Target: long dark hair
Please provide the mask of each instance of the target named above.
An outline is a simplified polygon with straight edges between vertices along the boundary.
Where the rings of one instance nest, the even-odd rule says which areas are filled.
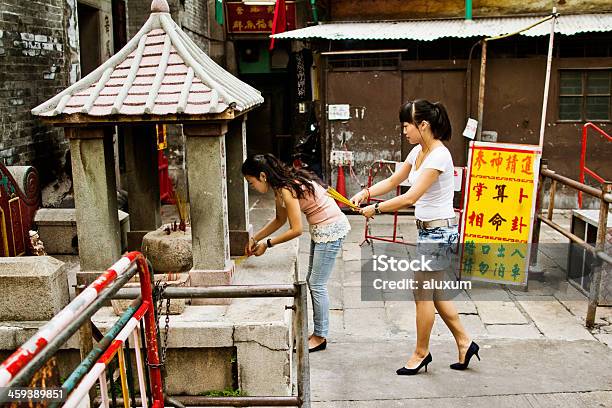
[[[303,169],[297,169],[284,163],[271,154],[258,154],[254,155],[249,155],[243,164],[241,170],[243,175],[259,178],[261,171],[266,175],[266,180],[275,191],[284,188],[289,189],[295,198],[301,199],[305,198],[307,194],[315,195],[315,189],[311,181],[319,182],[318,178],[315,174]]]
[[[439,102],[432,103],[423,99],[418,99],[403,104],[400,108],[399,115],[400,122],[406,122],[418,126],[421,122],[425,121],[429,122],[434,138],[443,141],[451,140],[452,132],[451,125],[446,108]]]

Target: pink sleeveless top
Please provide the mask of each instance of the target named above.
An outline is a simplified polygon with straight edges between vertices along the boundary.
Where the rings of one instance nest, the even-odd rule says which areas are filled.
[[[334,200],[329,196],[324,188],[316,182],[311,182],[315,189],[315,195],[308,194],[303,198],[298,200],[301,211],[306,215],[307,220],[310,225],[328,224],[342,220],[345,216],[344,215]]]
[[[344,238],[351,229],[348,219],[342,212],[336,203],[327,193],[326,189],[316,182],[311,182],[315,190],[314,196],[308,192],[304,198],[298,200],[300,209],[305,215],[309,224],[309,230],[312,242],[319,243],[332,242]]]

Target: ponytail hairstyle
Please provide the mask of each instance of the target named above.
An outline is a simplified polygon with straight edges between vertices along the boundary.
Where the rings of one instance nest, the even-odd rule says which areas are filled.
[[[432,103],[423,99],[419,99],[402,104],[400,108],[399,117],[400,122],[406,122],[418,126],[422,121],[427,121],[430,125],[434,138],[443,141],[447,141],[451,139],[452,131],[450,120],[448,116],[446,108],[439,102]]]
[[[311,182],[313,181],[318,182],[318,177],[312,173],[303,169],[297,169],[287,165],[271,154],[257,154],[255,155],[249,155],[243,164],[241,170],[243,175],[259,178],[262,171],[266,175],[266,179],[270,186],[275,190],[286,188],[290,190],[296,199],[304,199],[308,193],[315,197],[315,189]]]

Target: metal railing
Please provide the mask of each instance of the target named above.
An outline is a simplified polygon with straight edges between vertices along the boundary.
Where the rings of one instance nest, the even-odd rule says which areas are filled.
[[[229,397],[190,396],[175,395],[166,397],[166,403],[170,406],[181,407],[185,405],[203,407],[232,406],[236,407],[267,406],[277,406],[310,408],[311,399],[310,394],[310,375],[308,341],[307,292],[306,282],[297,282],[293,284],[277,285],[242,285],[199,287],[167,287],[161,296],[166,299],[225,298],[293,298],[293,305],[285,307],[293,310],[295,314],[295,328],[297,371],[297,396],[251,396]],[[138,290],[133,288],[123,288],[112,298],[119,299],[135,299],[138,295]]]
[[[62,386],[65,392],[64,406],[72,407],[79,406],[84,399],[89,398],[90,390],[99,379],[100,392],[104,402],[104,406],[108,406],[107,374],[109,374],[112,389],[113,370],[107,370],[114,357],[118,354],[121,382],[125,385],[126,375],[124,365],[123,345],[128,336],[137,330],[137,325],[144,321],[143,339],[146,344],[148,366],[147,373],[150,406],[155,408],[164,406],[163,389],[158,355],[156,321],[152,296],[151,274],[144,256],[138,252],[130,252],[124,256],[87,287],[25,343],[0,365],[0,387],[4,387],[0,400],[7,400],[6,395],[11,388],[28,386],[32,378],[81,327],[90,325],[90,318],[126,283],[138,272],[141,284],[137,299],[96,347],[89,351],[87,356]],[[144,384],[143,357],[137,354],[141,384]],[[138,335],[137,331],[134,335],[136,345]],[[114,398],[113,388],[110,396]]]
[[[607,141],[612,142],[612,136],[609,135],[604,131],[592,123],[588,122],[589,123],[584,124],[582,129],[581,144],[580,169],[580,183],[584,184],[585,180],[585,173],[597,180],[598,182],[603,183],[605,180],[593,170],[589,169],[586,165],[587,138],[589,129],[592,129],[599,133],[601,136],[607,139]],[[578,204],[579,208],[582,208],[582,202],[583,204],[582,195],[583,191],[578,191]]]
[[[87,348],[87,342],[80,341],[82,361],[79,365],[62,384],[65,399],[63,407],[77,407],[88,398],[99,406],[137,406],[159,408],[166,406],[182,407],[186,405],[203,407],[226,406],[244,407],[249,406],[286,406],[310,408],[310,388],[308,344],[307,291],[306,282],[298,282],[291,285],[266,285],[195,287],[167,287],[160,296],[165,299],[206,298],[243,298],[286,297],[293,298],[293,305],[285,307],[295,312],[294,330],[296,341],[297,375],[297,396],[208,397],[204,396],[170,396],[166,394],[163,378],[166,374],[160,356],[158,320],[153,293],[153,278],[143,254],[132,252],[124,256],[82,292],[0,365],[0,390],[6,394],[10,388],[28,386],[35,375],[76,332],[91,325],[91,317],[110,299],[134,299],[108,332],[92,347]],[[132,373],[129,338],[133,343],[140,397],[136,396]],[[139,273],[140,288],[122,288],[137,272]],[[116,396],[115,373],[118,367],[121,397]],[[92,392],[97,382],[99,386],[99,397]],[[0,394],[0,401],[6,400],[6,395]],[[55,407],[58,403],[49,405]]]
[[[542,222],[566,237],[572,242],[591,253],[601,262],[612,264],[612,256],[604,251],[610,203],[612,203],[612,182],[607,181],[603,182],[600,189],[593,187],[558,174],[548,168],[546,161],[543,159],[541,165],[537,209],[542,205],[544,193],[544,183],[547,178],[551,180],[547,213],[543,215],[538,212],[534,228],[534,243],[538,244],[541,225]],[[598,230],[595,247],[593,246],[560,225],[553,221],[555,198],[557,183],[560,183],[568,187],[596,198],[600,200],[598,223]],[[597,307],[599,303],[602,270],[601,266],[596,266],[593,271],[589,294],[589,303],[586,318],[586,326],[590,328],[594,327]],[[537,249],[532,260],[532,266],[537,260]]]

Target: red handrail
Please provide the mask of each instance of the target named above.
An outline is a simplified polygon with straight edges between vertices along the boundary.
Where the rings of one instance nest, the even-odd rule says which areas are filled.
[[[585,173],[589,175],[594,178],[602,184],[605,180],[592,170],[587,167],[585,163],[586,159],[586,147],[587,141],[588,129],[591,128],[598,132],[600,135],[605,137],[608,141],[612,142],[612,137],[600,128],[590,122],[588,122],[583,125],[582,132],[580,166],[580,182],[584,184],[585,180]],[[582,208],[582,192],[578,191],[578,204],[579,208]]]

